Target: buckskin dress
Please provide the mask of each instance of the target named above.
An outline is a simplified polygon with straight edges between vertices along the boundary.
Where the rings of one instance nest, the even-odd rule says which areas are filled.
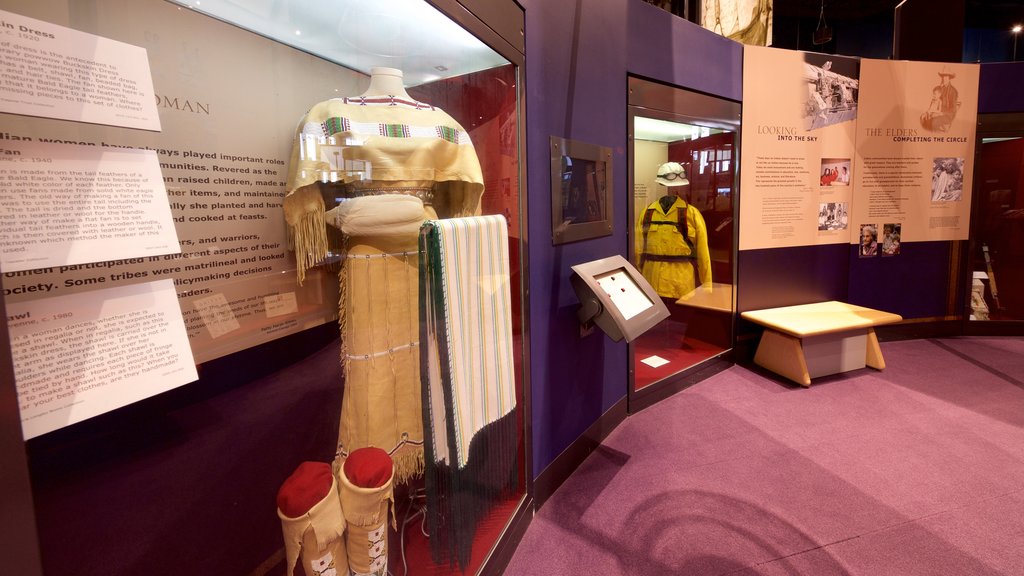
[[[296,257],[298,279],[301,284],[308,269],[321,263],[332,251],[341,253],[339,319],[345,390],[342,403],[336,465],[356,449],[369,446],[385,449],[395,462],[395,482],[405,482],[423,471],[423,425],[419,363],[417,238],[419,229],[424,220],[477,215],[484,184],[479,159],[467,133],[452,117],[437,107],[407,99],[388,96],[332,99],[316,104],[299,123],[294,139],[284,209]],[[341,230],[340,242],[333,239],[328,227]]]

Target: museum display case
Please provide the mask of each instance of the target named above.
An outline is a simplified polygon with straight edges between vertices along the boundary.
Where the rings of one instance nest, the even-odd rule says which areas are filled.
[[[2,9],[4,86],[0,91],[4,162],[0,169],[4,293],[18,401],[36,493],[45,570],[89,574],[114,565],[131,574],[149,556],[174,557],[182,573],[246,573],[284,561],[273,493],[301,454],[334,455],[335,474],[352,451],[371,446],[383,448],[394,462],[394,518],[386,564],[392,574],[491,573],[508,557],[508,535],[530,505],[526,223],[523,148],[523,11],[514,3],[299,1],[294,2],[45,0]],[[133,450],[111,450],[100,437],[132,438],[137,421],[164,422],[170,413],[202,413],[227,387],[240,405],[263,404],[246,426],[277,427],[279,417],[244,381],[257,363],[261,377],[279,370],[304,373],[292,395],[334,390],[322,406],[295,416],[291,428],[319,445],[289,451],[289,439],[251,436],[229,450],[250,463],[273,461],[256,482],[239,482],[206,442],[193,424],[130,440]],[[174,503],[157,492],[195,489],[182,484],[197,464],[211,476],[205,486],[211,495],[232,484],[237,500],[213,503],[211,511],[234,510],[185,535],[172,521],[155,526],[140,545],[149,552],[116,560],[110,542],[129,539],[141,526],[104,517],[102,478],[125,468],[162,478],[154,493],[132,495],[133,508],[153,518],[168,518]],[[489,265],[477,271],[481,297],[459,309],[452,294],[424,292],[425,274],[447,286],[444,267],[472,259]],[[479,226],[488,250],[465,255],[446,245],[443,225],[436,245],[418,243],[431,234],[423,223],[451,219]],[[432,357],[469,320],[500,318],[494,341],[461,343]],[[295,347],[333,346],[335,368],[310,375]],[[52,504],[83,492],[87,511],[61,527]],[[474,365],[481,346],[495,353],[484,383],[459,367]],[[212,548],[194,557],[175,555],[171,550],[199,536]],[[168,442],[183,448],[205,443],[184,461],[160,458]],[[248,542],[243,557],[221,545],[225,538]],[[60,472],[54,462],[77,451],[74,465]],[[420,366],[442,366],[422,375],[432,383],[424,393]],[[225,431],[246,416],[224,414]],[[70,531],[89,535],[55,546]],[[393,427],[384,440],[377,427]]]
[[[1024,117],[1020,114],[980,114],[976,158],[977,171],[972,212],[972,234],[967,249],[967,263],[963,283],[966,289],[965,332],[969,334],[1006,333],[1019,334],[1024,320],[1024,269],[1021,265],[1021,241],[1024,237],[1024,197],[1021,192],[1024,181]]]
[[[670,310],[671,315],[631,344],[631,400],[665,387],[724,355],[732,348],[734,304],[738,152],[739,104],[631,77],[629,101],[631,161],[630,172],[630,210],[632,263],[641,271]]]

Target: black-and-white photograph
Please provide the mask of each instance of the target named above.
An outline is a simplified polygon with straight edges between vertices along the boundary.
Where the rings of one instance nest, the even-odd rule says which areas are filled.
[[[806,97],[803,103],[804,128],[809,131],[856,119],[859,88],[859,61],[854,59],[824,54],[804,53],[804,75],[803,79],[806,89]]]
[[[935,157],[933,161],[932,183],[931,187],[932,193],[931,198],[932,202],[957,202],[962,199],[963,191],[963,176],[964,158],[948,157]]]
[[[900,247],[901,223],[887,223],[883,225],[881,253],[882,257],[900,255]]]
[[[958,92],[952,81],[956,76],[948,66],[943,66],[938,73],[938,83],[931,89],[927,107],[920,117],[921,126],[926,130],[933,132],[947,132],[961,105]]]
[[[820,178],[819,182],[820,186],[849,186],[851,178],[851,162],[849,158],[821,158]]]
[[[819,205],[818,231],[830,231],[843,230],[847,229],[848,223],[848,203],[844,202],[824,202]]]

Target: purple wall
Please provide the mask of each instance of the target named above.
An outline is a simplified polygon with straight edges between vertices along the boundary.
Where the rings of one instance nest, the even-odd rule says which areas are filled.
[[[738,256],[737,307],[739,312],[774,307],[796,305],[825,300],[845,300],[848,288],[849,262],[849,245],[843,244],[807,246],[789,248],[749,250],[741,251]]]
[[[956,280],[948,275],[952,243],[945,241],[903,243],[900,247],[900,254],[893,257],[883,257],[859,258],[857,245],[844,245],[849,259],[849,294],[846,300],[853,304],[894,312],[906,318],[934,318],[946,315],[949,292],[956,289]]]
[[[581,339],[575,315],[578,303],[570,285],[570,266],[614,254],[627,254],[628,203],[627,182],[627,75],[632,74],[738,100],[741,94],[741,46],[641,2],[618,0],[579,0],[573,1],[522,0],[526,13],[527,68],[526,89],[530,262],[532,419],[533,423],[533,468],[535,477],[626,393],[628,364],[626,344],[614,343],[600,332]],[[611,236],[556,246],[550,242],[551,227],[548,140],[551,135],[613,148],[614,170],[614,230]]]
[[[1024,112],[1024,62],[1013,62],[1011,63],[994,63],[981,65],[979,103],[979,113],[985,114],[992,113]]]

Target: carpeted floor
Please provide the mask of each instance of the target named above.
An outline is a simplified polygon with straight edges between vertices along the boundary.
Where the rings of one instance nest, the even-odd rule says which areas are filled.
[[[625,420],[547,502],[535,516],[507,569],[505,575],[815,575],[1024,575],[1024,338],[973,338],[883,342],[887,370],[880,372],[868,369],[817,379],[808,390],[787,384],[767,373],[735,366]]]

